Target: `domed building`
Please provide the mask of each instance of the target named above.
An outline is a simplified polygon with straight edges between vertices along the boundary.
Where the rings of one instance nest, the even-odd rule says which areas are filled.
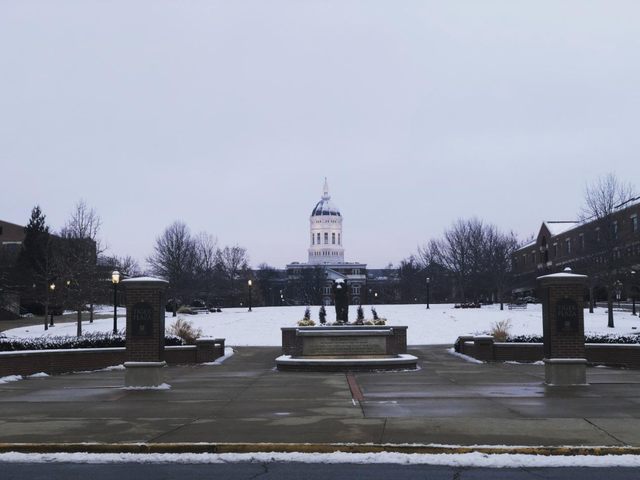
[[[323,192],[320,200],[313,209],[309,218],[310,226],[310,233],[307,263],[293,262],[287,265],[287,278],[288,290],[292,290],[290,296],[308,304],[315,303],[318,297],[324,305],[333,305],[333,297],[331,287],[334,280],[341,280],[347,283],[349,290],[350,302],[357,305],[367,301],[365,296],[367,275],[367,265],[359,262],[345,262],[345,254],[343,230],[343,218],[337,205],[331,201],[328,184],[325,177]]]
[[[328,184],[325,177],[323,193],[321,200],[317,203],[312,212],[310,218],[310,246],[308,250],[308,264],[317,264],[344,263],[344,248],[342,245],[342,225],[343,219],[337,206],[331,202],[331,197],[329,194]]]

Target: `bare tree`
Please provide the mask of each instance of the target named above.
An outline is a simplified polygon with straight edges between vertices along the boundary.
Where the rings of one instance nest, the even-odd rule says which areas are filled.
[[[278,273],[276,269],[264,262],[258,265],[258,270],[256,273],[258,285],[262,293],[262,297],[268,300],[268,305],[272,306],[275,304],[274,297],[274,291],[276,287],[276,281],[278,278]]]
[[[468,220],[460,219],[444,232],[443,238],[430,244],[430,254],[451,273],[459,290],[461,300],[465,301],[470,287],[477,288],[477,283],[480,279],[483,249],[483,222],[476,218]]]
[[[615,174],[611,173],[597,179],[594,183],[585,187],[585,203],[580,219],[594,228],[586,233],[591,264],[590,270],[597,278],[599,284],[607,291],[608,321],[608,327],[614,328],[613,300],[620,279],[629,265],[629,258],[625,255],[624,248],[628,243],[631,232],[631,228],[623,228],[624,220],[619,213],[621,209],[626,207],[628,202],[635,198],[637,194],[633,186],[618,179]]]
[[[512,255],[520,246],[517,236],[513,231],[506,234],[501,232],[493,225],[486,225],[484,235],[484,253],[486,273],[491,285],[496,291],[500,305],[500,309],[504,310],[504,297],[515,281],[515,274],[512,262]]]
[[[222,250],[218,249],[216,262],[217,268],[218,290],[225,296],[229,298],[234,305],[240,303],[239,298],[246,289],[245,285],[251,275],[249,264],[249,257],[246,248],[237,245],[233,246],[225,246]]]
[[[157,236],[153,254],[148,257],[147,261],[150,265],[154,274],[168,281],[170,285],[173,303],[173,316],[176,317],[178,294],[185,292],[193,278],[195,255],[195,245],[188,227],[184,222],[175,221],[165,229],[161,236]]]
[[[106,248],[99,237],[101,222],[99,215],[93,208],[89,208],[85,201],[81,199],[76,205],[60,234],[64,266],[64,276],[66,280],[67,296],[69,302],[77,312],[77,335],[82,336],[82,310],[90,303],[91,321],[93,318],[93,306],[99,286],[99,281],[97,269],[97,258]]]
[[[211,234],[205,232],[201,232],[194,238],[195,246],[195,271],[196,281],[200,290],[204,293],[207,306],[210,306],[211,298],[214,292],[215,286],[215,280],[217,260],[218,244],[217,239]]]

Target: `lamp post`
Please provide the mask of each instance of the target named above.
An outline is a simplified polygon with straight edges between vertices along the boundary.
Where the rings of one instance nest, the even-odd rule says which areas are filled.
[[[631,271],[631,283],[632,303],[632,315],[636,316],[636,300],[635,291],[636,287],[635,282],[635,276],[636,272],[635,271]]]
[[[111,276],[112,282],[114,286],[114,299],[113,330],[113,334],[116,335],[118,330],[117,329],[117,303],[118,305],[117,296],[117,286],[120,280],[120,274],[117,270],[113,271]]]
[[[282,292],[282,290],[280,290],[280,305],[283,306],[284,300],[284,296]]]
[[[248,280],[249,292],[249,307],[248,311],[251,312],[252,312],[252,280],[250,279]]]
[[[372,300],[372,290],[370,287],[368,290],[368,295],[369,303],[371,306]]]
[[[426,278],[427,292],[427,304],[426,309],[430,309],[430,278],[428,277]]]
[[[52,309],[51,307],[49,314],[50,312],[50,322],[49,326],[52,327],[54,326],[53,313]],[[52,297],[55,292],[55,287],[56,289],[55,283],[53,283],[49,286]],[[45,320],[45,326],[47,322],[47,321],[46,317]]]

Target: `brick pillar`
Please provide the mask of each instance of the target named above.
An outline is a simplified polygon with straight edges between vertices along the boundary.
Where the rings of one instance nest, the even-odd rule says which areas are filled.
[[[157,386],[163,384],[165,363],[164,358],[165,320],[166,289],[168,285],[166,281],[149,277],[127,279],[122,281],[126,294],[126,339],[125,386]]]
[[[475,348],[475,356],[478,360],[489,361],[493,361],[494,357],[494,337],[490,335],[479,335],[473,337],[474,344]]]
[[[541,287],[543,318],[543,330],[545,373],[545,380],[548,385],[565,385],[586,384],[586,363],[584,329],[584,286],[588,276],[571,274],[571,269],[567,268],[564,273],[552,274],[538,278]]]

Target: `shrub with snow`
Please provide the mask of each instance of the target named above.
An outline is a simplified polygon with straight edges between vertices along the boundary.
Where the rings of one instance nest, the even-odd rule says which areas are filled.
[[[63,349],[96,348],[125,347],[126,341],[124,330],[123,330],[117,334],[98,332],[90,333],[86,333],[79,337],[75,336],[44,336],[32,338],[8,338],[5,336],[0,336],[0,351],[48,350]],[[184,340],[179,337],[171,335],[165,335],[165,346],[184,345]]]

